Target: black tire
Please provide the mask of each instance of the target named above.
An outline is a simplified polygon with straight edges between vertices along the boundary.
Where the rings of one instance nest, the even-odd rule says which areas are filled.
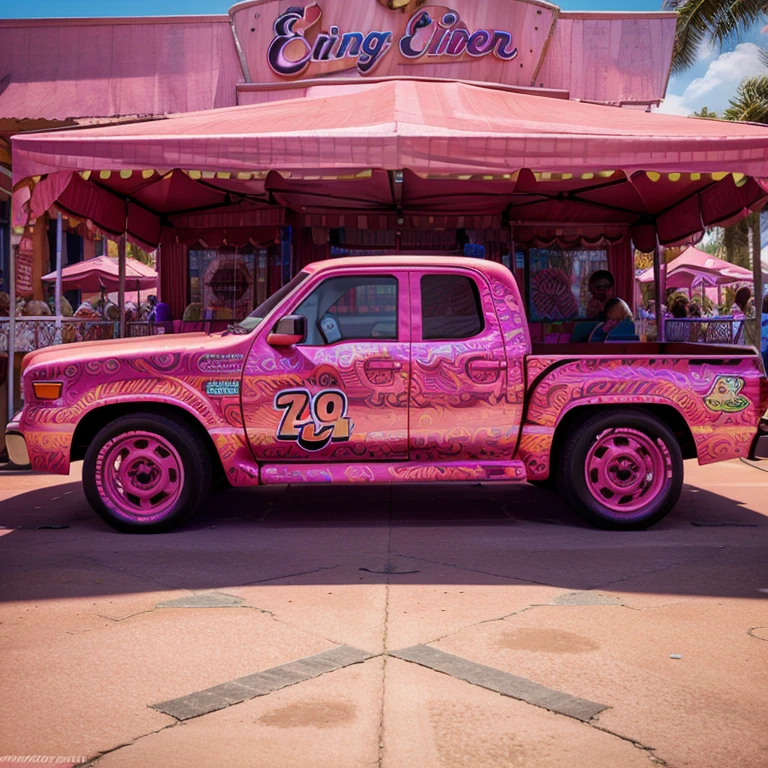
[[[185,522],[201,508],[205,501],[210,487],[212,473],[211,458],[206,446],[194,430],[178,417],[138,412],[134,415],[121,417],[106,425],[92,440],[84,458],[83,471],[83,484],[86,497],[97,514],[110,526],[122,532],[131,533],[156,533],[169,531]],[[102,485],[99,457],[103,449],[113,441],[134,432],[145,433],[156,437],[166,445],[170,443],[175,450],[184,472],[177,475],[177,488],[174,492],[176,497],[158,519],[128,519],[112,508],[108,493],[99,492]]]
[[[679,444],[671,430],[659,419],[639,409],[622,408],[602,411],[586,418],[572,426],[561,448],[557,478],[559,491],[571,508],[592,524],[600,528],[616,530],[640,530],[654,525],[664,518],[675,506],[680,496],[683,482],[683,460]],[[599,453],[606,441],[644,441],[656,453],[661,470],[645,474],[645,486],[658,482],[657,491],[648,490],[648,503],[635,509],[619,511],[622,500],[631,497],[607,496],[611,489],[602,489],[598,471],[592,468],[588,479],[587,462],[601,461]],[[635,471],[634,476],[642,484],[643,472]],[[601,494],[606,501],[598,500],[597,494]],[[630,460],[628,467],[637,467]]]

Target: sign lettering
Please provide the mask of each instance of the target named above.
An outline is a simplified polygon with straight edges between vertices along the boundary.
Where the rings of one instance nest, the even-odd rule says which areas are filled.
[[[322,30],[322,10],[316,2],[304,7],[291,7],[277,18],[273,26],[275,35],[268,49],[267,58],[270,68],[280,76],[294,77],[304,74],[312,64],[322,65],[325,71],[330,65],[335,71],[356,67],[362,75],[370,74],[392,47],[394,33],[390,31],[342,31],[338,25],[330,25],[327,31]],[[510,61],[519,55],[510,31],[481,28],[471,33],[457,11],[441,6],[425,6],[416,11],[406,23],[405,31],[396,45],[402,57],[412,61],[424,58],[429,61],[441,58],[456,60],[465,55],[474,58],[492,55],[503,61]]]

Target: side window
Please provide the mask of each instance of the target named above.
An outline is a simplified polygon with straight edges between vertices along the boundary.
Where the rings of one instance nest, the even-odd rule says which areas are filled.
[[[319,346],[350,340],[396,340],[397,334],[398,280],[391,276],[377,276],[358,275],[347,277],[336,277],[325,280],[294,310],[294,314],[303,315],[307,318],[307,338],[305,344]]]
[[[484,328],[482,310],[478,288],[474,280],[464,275],[442,274],[421,277],[422,324],[422,339],[427,340],[444,340],[465,339],[478,335]]]

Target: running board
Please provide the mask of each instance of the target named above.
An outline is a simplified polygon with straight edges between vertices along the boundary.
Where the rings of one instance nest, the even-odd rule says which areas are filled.
[[[504,482],[521,483],[526,482],[526,473],[523,461],[448,462],[441,464],[430,462],[412,462],[315,464],[291,463],[261,465],[260,480],[263,485],[313,483],[355,484],[360,483],[380,484],[401,483],[475,482]]]

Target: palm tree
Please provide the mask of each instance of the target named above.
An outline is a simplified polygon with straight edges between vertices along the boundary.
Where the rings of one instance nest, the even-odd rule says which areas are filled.
[[[730,100],[730,105],[724,114],[726,120],[750,122],[768,124],[768,75],[759,75],[745,78],[739,86],[736,96]]]
[[[708,41],[712,41],[718,47],[735,36],[750,29],[754,23],[768,14],[768,0],[688,0],[682,4],[678,2],[670,6],[679,8],[672,68],[676,74],[689,68],[695,63],[701,46]]]

